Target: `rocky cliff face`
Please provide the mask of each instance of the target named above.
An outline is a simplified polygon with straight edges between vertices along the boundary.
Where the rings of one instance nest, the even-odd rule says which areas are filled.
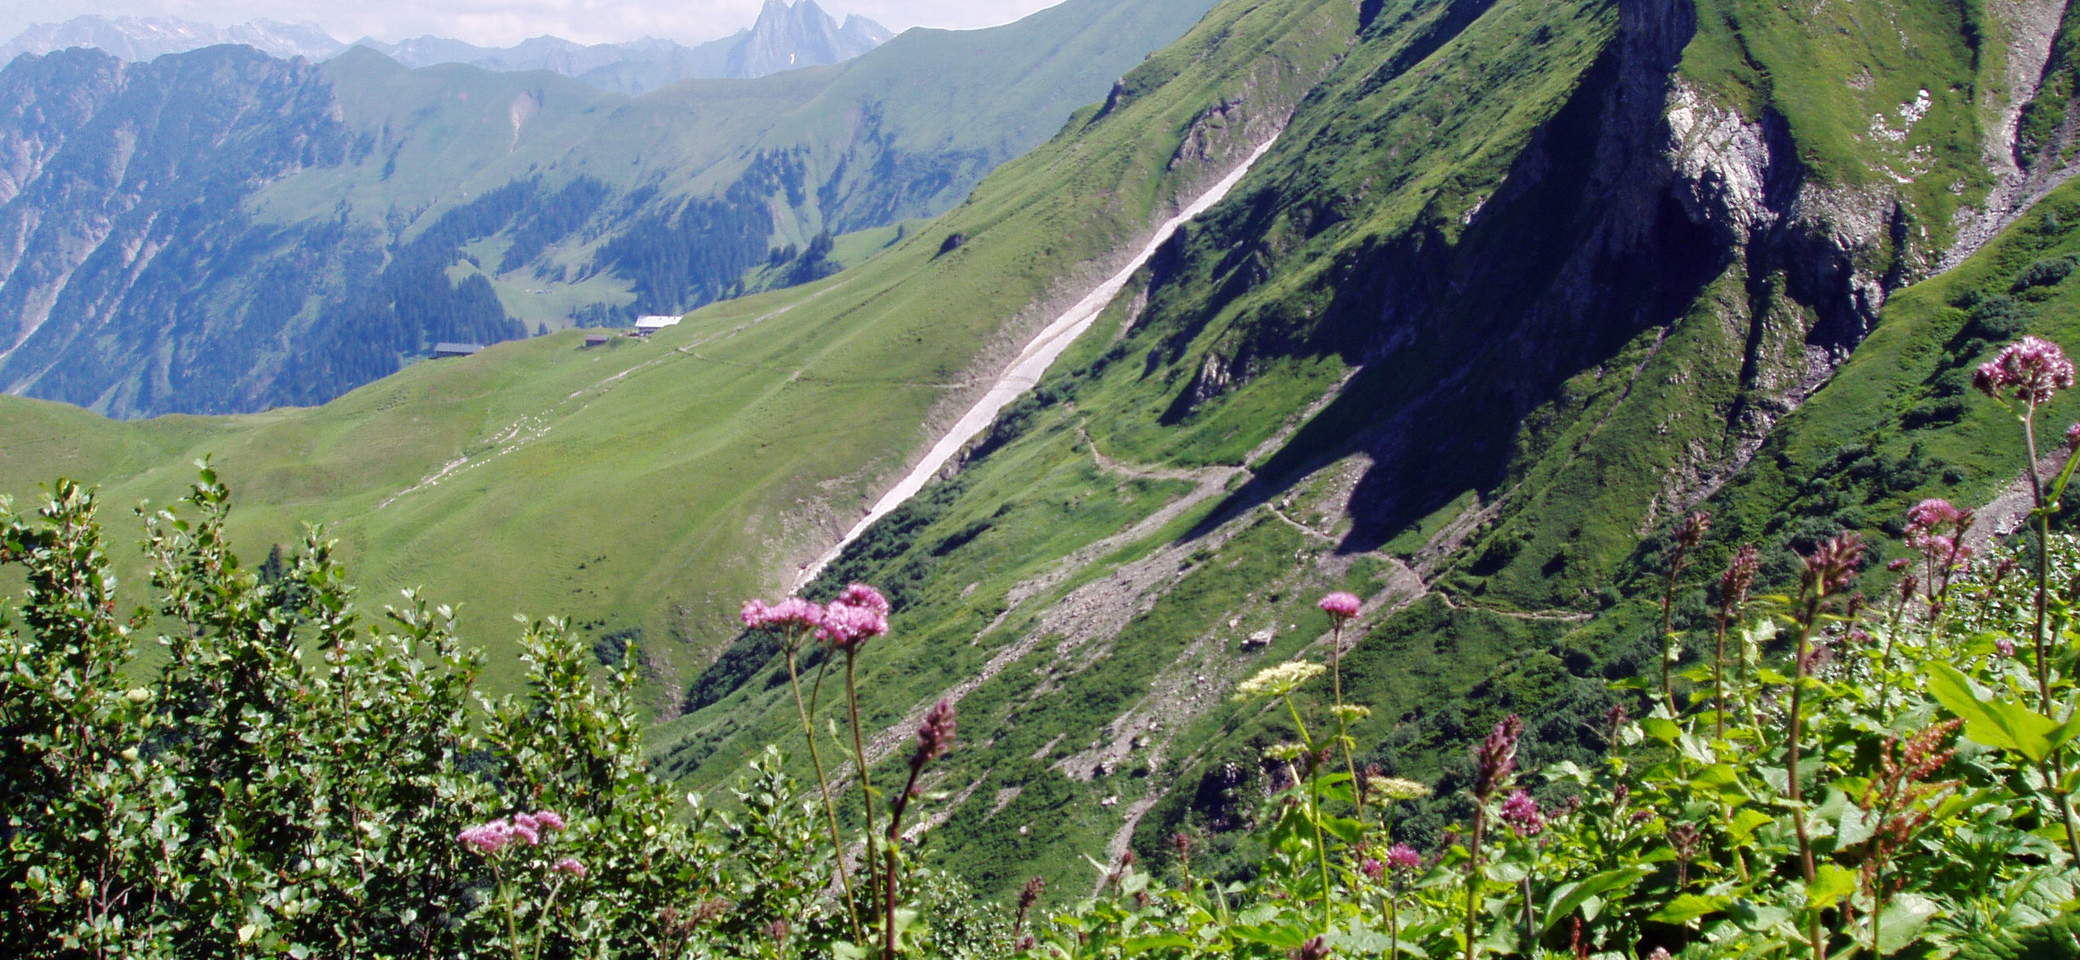
[[[208,303],[193,296],[207,275],[192,272],[211,246],[236,233],[239,205],[269,183],[311,166],[342,163],[352,145],[325,82],[309,63],[274,60],[245,47],[221,47],[146,64],[126,64],[93,51],[73,50],[24,60],[3,74],[10,106],[0,150],[8,159],[0,191],[0,317],[0,381],[12,392],[31,390],[89,405],[111,400],[77,378],[84,372],[60,363],[79,347],[121,356],[168,342],[196,345],[228,318],[210,317]],[[146,334],[118,322],[138,298],[157,299],[171,316],[164,329]],[[264,331],[246,330],[241,360],[277,344]],[[144,397],[165,383],[135,385]]]
[[[1931,109],[1927,90],[1870,120],[1867,151],[1890,175],[1856,179],[1811,165],[1791,119],[1767,102],[1734,104],[1683,68],[1698,36],[1698,9],[1690,0],[1620,0],[1610,40],[1563,104],[1528,137],[1497,181],[1434,194],[1424,215],[1350,253],[1322,319],[1243,322],[1210,344],[1170,410],[1177,419],[1209,407],[1287,357],[1332,348],[1364,365],[1349,393],[1376,401],[1369,378],[1400,379],[1400,401],[1371,413],[1360,436],[1280,465],[1302,473],[1357,449],[1370,465],[1348,501],[1355,524],[1343,547],[1368,551],[1470,487],[1484,491],[1475,517],[1483,529],[1506,527],[1519,512],[1539,513],[1543,489],[1586,482],[1609,461],[1546,457],[1548,445],[1590,429],[1612,414],[1574,401],[1623,365],[1638,388],[1650,361],[1661,356],[1696,393],[1648,438],[1651,495],[1600,504],[1616,527],[1638,536],[1712,492],[1753,454],[1774,423],[1808,397],[1870,332],[1891,292],[1970,252],[1990,234],[1948,229],[1948,217],[1912,187],[1918,124]],[[1275,283],[1281,259],[1255,220],[1218,255],[1238,291]],[[2009,59],[2042,64],[2048,37],[2028,25],[2043,12],[2018,6],[1987,31],[2014,41]],[[1319,211],[1343,203],[1297,178],[1255,199],[1262,210]],[[1611,568],[1577,567],[1578,579],[1525,576],[1522,603],[1555,604]],[[1957,223],[1970,223],[1976,209],[2015,211],[2015,198],[1958,181]],[[1569,552],[1573,527],[1519,532],[1542,562]],[[1972,108],[2012,116],[2038,92],[2035,82],[2000,88],[1999,100]],[[1459,3],[1461,22],[1440,21],[1439,34],[1474,30],[1487,6]],[[1991,154],[2013,148],[2011,124],[1986,131]],[[1669,344],[1669,335],[1695,326],[1701,342]],[[1205,271],[1177,266],[1175,282],[1195,283]],[[2067,175],[2039,174],[2038,195]],[[1157,277],[1150,299],[1160,306],[1168,277]],[[1259,485],[1267,492],[1298,474]]]
[[[750,78],[803,67],[839,63],[869,51],[894,36],[886,28],[857,15],[849,16],[842,25],[822,10],[813,0],[801,0],[791,5],[783,0],[766,0],[756,24],[747,32],[731,39],[724,76]]]

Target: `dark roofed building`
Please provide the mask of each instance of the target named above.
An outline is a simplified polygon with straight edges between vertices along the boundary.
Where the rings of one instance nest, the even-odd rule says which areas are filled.
[[[463,343],[441,342],[434,346],[432,356],[438,358],[469,356],[484,350],[484,345],[473,343]]]

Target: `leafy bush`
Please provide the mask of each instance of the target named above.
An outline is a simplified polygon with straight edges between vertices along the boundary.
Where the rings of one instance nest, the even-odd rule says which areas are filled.
[[[0,503],[0,563],[21,571],[22,597],[0,620],[0,884],[0,954],[13,957],[437,956],[442,957],[826,957],[843,934],[844,908],[824,896],[832,854],[819,840],[812,799],[784,775],[776,749],[753,762],[725,813],[696,794],[677,800],[647,772],[628,666],[595,684],[586,646],[559,621],[522,620],[527,695],[494,700],[474,688],[484,660],[455,637],[450,611],[410,594],[377,625],[365,623],[328,540],[313,530],[273,582],[242,569],[222,539],[229,494],[206,467],[187,501],[192,516],[161,512],[146,519],[156,609],[121,616],[92,493],[60,481],[34,517]],[[926,915],[904,941],[915,955],[977,956],[1002,926],[950,881],[918,868],[906,908]],[[150,668],[135,656],[140,639],[152,632],[165,654]]]

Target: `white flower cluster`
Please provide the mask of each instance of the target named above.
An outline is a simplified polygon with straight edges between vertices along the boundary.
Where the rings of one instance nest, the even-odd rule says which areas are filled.
[[[1291,661],[1267,668],[1239,685],[1234,698],[1238,702],[1261,698],[1285,696],[1305,682],[1326,672],[1327,668],[1319,664],[1302,661]]]

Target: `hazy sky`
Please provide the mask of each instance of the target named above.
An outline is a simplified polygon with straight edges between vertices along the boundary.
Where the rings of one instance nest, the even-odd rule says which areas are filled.
[[[85,14],[174,17],[225,26],[255,19],[316,22],[343,42],[368,36],[387,41],[432,34],[488,45],[505,45],[545,33],[580,42],[620,41],[648,35],[692,43],[726,35],[753,23],[764,0],[365,0],[343,3],[338,0],[0,0],[0,41],[13,38],[32,23],[60,22]],[[821,7],[839,20],[856,12],[899,32],[911,26],[970,28],[1006,23],[1060,0],[816,0]]]

